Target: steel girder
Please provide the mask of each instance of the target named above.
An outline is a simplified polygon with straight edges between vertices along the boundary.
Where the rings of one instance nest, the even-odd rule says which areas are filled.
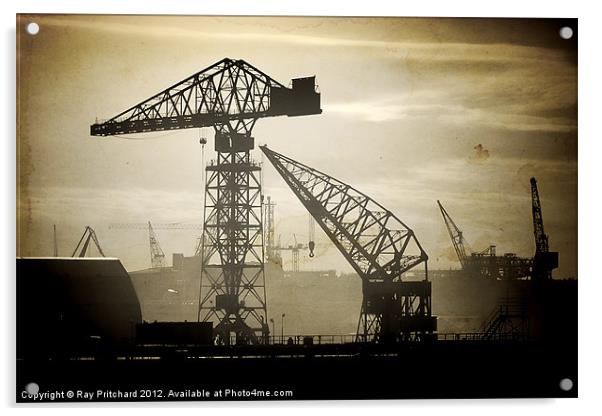
[[[270,93],[272,88],[285,88],[284,86],[245,61],[226,58],[179,82],[131,108],[122,112],[109,120],[91,125],[91,135],[103,136],[200,127],[213,127],[219,130],[249,134],[256,120],[262,117],[284,115],[285,111],[281,108],[270,106]]]

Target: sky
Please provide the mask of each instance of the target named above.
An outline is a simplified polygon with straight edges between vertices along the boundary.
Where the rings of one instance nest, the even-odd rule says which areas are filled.
[[[429,268],[459,268],[436,201],[441,200],[475,252],[495,244],[499,253],[511,252],[529,258],[534,252],[529,177],[537,177],[550,249],[561,253],[555,277],[577,277],[577,39],[562,40],[557,31],[568,22],[553,20],[500,19],[253,17],[202,17],[31,15],[21,17],[18,26],[18,256],[52,256],[52,225],[56,223],[59,255],[70,256],[87,224],[95,229],[106,254],[121,258],[128,271],[151,266],[146,231],[109,229],[111,222],[202,223],[203,204],[202,163],[215,158],[212,129],[198,129],[107,138],[90,137],[89,128],[95,121],[111,117],[224,57],[246,60],[286,86],[292,78],[316,75],[322,97],[322,115],[259,119],[253,132],[257,144],[268,144],[270,148],[342,180],[378,201],[411,227],[430,257]],[[276,202],[276,231],[283,245],[308,241],[308,214],[267,161],[264,170],[264,192]],[[317,257],[301,256],[301,269],[351,271],[346,262],[317,227]],[[164,253],[181,252],[192,255],[197,239],[196,230],[156,230]],[[36,36],[25,34],[24,26],[34,19],[41,27]],[[203,156],[198,142],[199,136],[210,139]],[[285,268],[290,266],[290,253],[284,252]],[[261,162],[261,152],[256,148],[253,157]]]

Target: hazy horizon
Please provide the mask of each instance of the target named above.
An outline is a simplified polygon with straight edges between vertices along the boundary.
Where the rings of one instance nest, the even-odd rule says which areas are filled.
[[[224,57],[244,59],[286,86],[292,78],[315,75],[322,95],[323,114],[309,117],[259,119],[254,129],[256,147],[259,143],[342,180],[380,202],[413,229],[430,258],[429,268],[460,268],[436,203],[440,199],[476,252],[496,244],[499,253],[511,252],[529,258],[534,252],[529,177],[537,177],[550,249],[561,253],[556,277],[577,277],[577,42],[558,37],[559,21],[524,19],[353,18],[281,17],[198,17],[41,15],[32,17],[41,25],[38,36],[24,34],[25,15],[18,26],[18,256],[52,256],[53,249],[52,224],[56,224],[60,256],[70,256],[87,224],[95,228],[105,254],[121,258],[128,271],[151,266],[146,230],[109,230],[110,223],[203,223],[202,160],[198,137],[208,137],[204,162],[215,158],[212,129],[174,131],[105,138],[91,137],[88,128],[98,119],[109,118]],[[263,169],[264,192],[276,202],[276,226],[283,245],[308,241],[308,214],[267,160]],[[317,256],[310,260],[303,252],[301,269],[351,271],[345,260],[316,226]],[[170,264],[173,251],[193,255],[198,235],[194,230],[157,230],[157,235]],[[284,268],[290,268],[290,252],[283,252]],[[261,162],[261,150],[255,149],[252,156]]]

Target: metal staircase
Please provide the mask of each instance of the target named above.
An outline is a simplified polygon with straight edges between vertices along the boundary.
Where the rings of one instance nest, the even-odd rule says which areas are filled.
[[[512,298],[505,298],[500,300],[499,304],[492,311],[481,327],[481,338],[484,340],[509,340],[526,339],[528,332],[528,317],[526,305],[520,299]]]

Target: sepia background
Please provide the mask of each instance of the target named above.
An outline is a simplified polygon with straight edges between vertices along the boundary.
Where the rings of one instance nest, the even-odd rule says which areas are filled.
[[[504,19],[287,18],[107,16],[44,16],[23,16],[18,27],[18,256],[51,256],[53,251],[53,223],[57,226],[59,255],[70,256],[86,225],[94,227],[106,254],[121,258],[128,271],[149,267],[148,237],[144,230],[114,230],[107,227],[113,222],[202,223],[203,190],[200,177],[203,167],[198,137],[209,137],[205,161],[213,157],[213,132],[209,129],[106,138],[90,137],[89,126],[97,120],[107,119],[224,57],[244,59],[287,86],[291,78],[316,75],[322,96],[323,115],[308,117],[262,119],[253,130],[257,142],[353,185],[392,211],[413,229],[430,257],[429,268],[459,267],[435,200],[441,200],[476,252],[495,243],[499,253],[512,252],[528,258],[534,253],[529,182],[531,176],[537,177],[550,249],[561,253],[556,277],[577,277],[577,39],[563,40],[558,35],[559,21]],[[307,213],[269,164],[264,165],[264,190],[276,203],[276,226],[283,245],[308,241]],[[328,239],[317,229],[318,255],[311,260],[302,252],[302,269],[352,271],[335,248],[320,244]],[[193,254],[198,235],[192,230],[157,231],[164,252]],[[21,29],[31,18],[41,25],[39,35],[29,37]],[[291,257],[283,253],[285,269]]]

